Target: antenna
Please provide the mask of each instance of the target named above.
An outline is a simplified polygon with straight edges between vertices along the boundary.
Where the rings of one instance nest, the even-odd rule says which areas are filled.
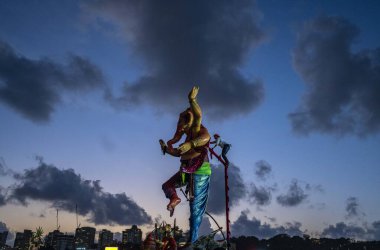
[[[59,229],[58,216],[58,214],[59,212],[57,208],[56,220],[57,220],[56,224],[57,228],[58,231]]]
[[[78,214],[77,207],[77,203],[76,205],[76,220],[77,228],[79,228],[78,219]]]

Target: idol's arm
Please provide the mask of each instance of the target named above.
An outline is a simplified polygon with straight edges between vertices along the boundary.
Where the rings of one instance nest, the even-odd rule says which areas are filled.
[[[199,89],[199,87],[193,87],[188,96],[189,101],[192,112],[194,116],[194,120],[192,128],[192,132],[196,134],[199,133],[201,127],[202,117],[202,112],[200,107],[196,99]]]
[[[179,146],[178,149],[179,150],[181,155],[186,153],[187,152],[191,149],[198,147],[205,146],[209,142],[210,138],[210,136],[206,128],[202,127],[199,132],[197,136],[191,140],[184,143]]]

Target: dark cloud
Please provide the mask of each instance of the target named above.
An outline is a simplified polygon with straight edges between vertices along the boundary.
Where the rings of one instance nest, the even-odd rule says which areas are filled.
[[[365,214],[361,212],[359,206],[359,202],[357,198],[355,197],[349,197],[346,201],[346,206],[345,208],[346,212],[346,216],[344,216],[348,219],[354,218],[358,218],[364,215]]]
[[[263,180],[267,179],[272,171],[272,166],[267,162],[262,160],[257,162],[256,161],[255,168],[255,174],[259,179]]]
[[[270,238],[276,235],[281,234],[287,234],[291,236],[302,236],[304,232],[300,229],[302,224],[298,222],[290,223],[286,223],[285,226],[272,226],[268,224],[263,223],[259,220],[255,218],[249,219],[247,211],[243,211],[235,222],[232,224],[231,229],[232,234],[237,237],[242,235],[247,236],[254,236],[258,238]]]
[[[304,96],[302,102],[297,111],[289,115],[293,128],[297,133],[306,134],[313,132],[331,133],[341,135],[349,133],[360,135],[365,135],[379,132],[380,124],[380,48],[372,50],[368,49],[353,53],[351,47],[359,33],[358,28],[347,20],[337,17],[322,16],[306,23],[298,34],[296,46],[293,52],[293,63],[296,70],[307,85],[307,92]]]
[[[1,157],[0,158],[0,176],[11,176],[15,174],[15,172],[11,169],[6,166],[5,160]]]
[[[305,187],[306,190],[311,191],[315,191],[320,193],[324,193],[325,191],[322,185],[321,184],[313,185],[307,183]]]
[[[293,180],[286,194],[279,195],[277,198],[277,201],[280,205],[285,206],[291,207],[292,206],[296,206],[300,204],[304,201],[305,201],[308,196],[305,192],[304,190],[299,184],[297,180]]]
[[[95,181],[85,180],[72,169],[61,170],[54,166],[46,164],[41,160],[39,166],[36,168],[25,170],[25,172],[16,176],[17,183],[12,187],[12,193],[9,199],[15,200],[27,206],[27,199],[46,201],[51,202],[53,207],[70,212],[75,212],[76,203],[78,206],[78,213],[84,216],[89,215],[89,220],[97,224],[103,224],[114,225],[112,224],[125,225],[136,224],[140,225],[153,222],[151,218],[146,211],[124,193],[112,194],[105,192],[100,185],[100,181]]]
[[[376,240],[380,240],[380,221],[376,221],[372,223],[372,229],[371,227],[368,231],[371,236],[371,239]]]
[[[321,236],[326,237],[335,238],[339,238],[343,237],[346,238],[361,239],[365,239],[368,237],[366,229],[362,227],[354,225],[348,225],[343,222],[340,222],[335,225],[331,225],[326,228],[322,231]]]
[[[212,165],[212,172],[210,184],[210,191],[207,208],[208,212],[216,214],[223,214],[225,211],[225,189],[224,166],[219,165],[217,166]],[[238,205],[239,201],[246,196],[247,190],[241,175],[240,168],[231,163],[228,169],[229,179],[229,204],[231,208]]]
[[[251,184],[251,189],[248,195],[249,197],[249,201],[254,204],[258,204],[256,205],[261,206],[269,205],[271,201],[272,196],[272,192],[276,189],[273,187],[266,187],[262,186],[258,187],[254,184]]]
[[[200,236],[204,235],[208,235],[209,234],[213,231],[214,231],[212,227],[211,228],[211,224],[209,218],[209,217],[204,216],[202,220],[202,222],[199,228],[199,234]]]
[[[6,191],[1,185],[0,188],[0,206],[6,205],[6,195],[5,192],[6,194],[5,190]]]
[[[259,105],[264,95],[263,84],[258,80],[246,79],[241,73],[240,68],[251,50],[264,40],[265,36],[264,31],[258,26],[260,15],[254,0],[233,1],[223,0],[201,1],[168,1],[164,4],[157,1],[124,1],[120,0],[106,1],[98,1],[86,2],[83,6],[83,11],[95,21],[109,22],[119,29],[128,42],[136,56],[143,60],[147,70],[136,82],[125,82],[123,95],[117,99],[111,98],[117,104],[127,108],[132,105],[149,104],[161,110],[179,112],[178,108],[186,105],[186,96],[193,85],[200,85],[199,97],[201,105],[210,117],[222,119],[236,115],[249,113]]]
[[[30,59],[23,56],[18,53],[8,44],[0,40],[0,101],[17,111],[30,120],[38,122],[44,122],[48,121],[56,106],[60,102],[62,91],[69,91],[73,92],[86,91],[97,87],[104,86],[104,79],[102,73],[98,67],[97,67],[87,59],[76,55],[69,54],[67,64],[63,65],[53,61],[45,57],[38,60]]]
[[[335,225],[330,225],[322,231],[321,236],[325,237],[336,238],[349,238],[359,240],[364,240],[369,241],[376,240],[380,240],[380,221],[376,221],[370,224],[364,223],[362,227],[355,224],[346,224],[343,222],[336,223]]]
[[[264,216],[270,221],[270,222],[274,223],[278,220],[274,217]]]

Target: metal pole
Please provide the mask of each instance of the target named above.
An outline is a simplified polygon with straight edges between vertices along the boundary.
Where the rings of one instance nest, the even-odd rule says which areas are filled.
[[[226,221],[227,239],[227,244],[229,250],[230,242],[230,228],[229,211],[229,194],[228,177],[228,164],[224,163],[225,169],[225,193],[226,217]]]
[[[79,228],[78,219],[78,214],[77,207],[77,203],[76,205],[76,224],[77,228]]]
[[[225,169],[225,200],[226,218],[226,225],[227,243],[227,247],[229,250],[230,246],[230,238],[231,234],[230,229],[229,210],[229,195],[228,176],[228,165],[220,156],[216,154],[212,148],[209,148],[211,155],[214,156],[224,165]]]

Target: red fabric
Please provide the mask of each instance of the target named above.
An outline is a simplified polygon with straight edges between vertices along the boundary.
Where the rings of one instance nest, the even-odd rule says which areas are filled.
[[[190,160],[181,163],[185,163],[185,166],[181,167],[181,171],[185,173],[194,173],[203,163],[207,154],[207,150],[204,146],[201,151],[200,155]]]

